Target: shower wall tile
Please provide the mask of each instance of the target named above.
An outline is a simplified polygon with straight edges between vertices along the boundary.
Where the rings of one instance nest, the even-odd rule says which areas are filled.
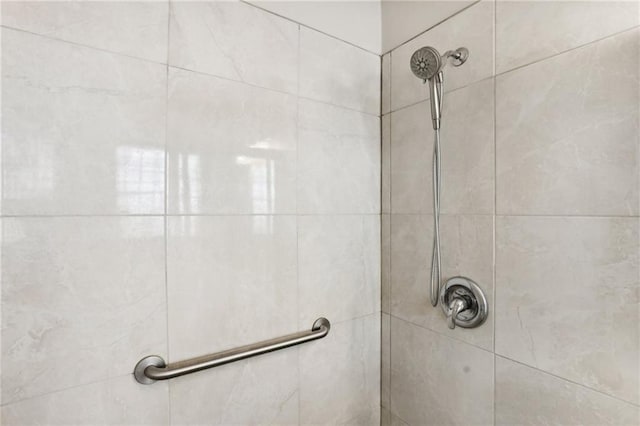
[[[639,5],[638,1],[512,1],[496,0],[496,68],[499,73],[540,60],[633,27],[640,24]]]
[[[169,2],[151,2],[139,1],[129,2],[19,1],[3,1],[1,6],[3,26],[22,30],[52,38],[88,46],[130,56],[163,63],[167,62],[168,16]]]
[[[171,9],[170,26],[169,65],[210,74],[259,86],[296,94],[298,83],[298,25],[294,23],[241,2],[173,2],[169,3]]]
[[[300,424],[331,425],[343,424],[356,425],[378,425],[380,421],[380,314],[375,314],[345,322],[333,323],[329,335],[323,339],[300,347]]]
[[[380,315],[382,319],[381,324],[381,394],[380,400],[382,408],[390,408],[390,398],[391,394],[390,385],[391,373],[390,369],[391,365],[391,319],[390,315],[384,313]]]
[[[391,213],[391,114],[381,116],[381,166],[381,213]]]
[[[430,283],[430,268],[433,240],[433,217],[429,215],[392,215],[391,256],[391,312],[394,316],[488,350],[493,350],[492,308],[486,322],[478,328],[471,329],[457,328],[452,331],[448,328],[440,306],[435,308],[431,306],[429,293]],[[453,216],[445,215],[440,218],[443,282],[452,277],[461,275],[469,277],[479,284],[489,301],[493,301],[493,216]]]
[[[382,63],[381,78],[381,114],[388,114],[391,110],[391,53],[386,53],[388,54],[383,55],[381,59]]]
[[[457,68],[448,67],[445,76],[445,91],[453,90],[492,76],[494,71],[493,49],[494,19],[494,0],[483,0],[425,33],[393,50],[391,68],[391,107],[393,111],[423,100],[428,99],[428,87],[411,72],[409,65],[411,57],[416,50],[424,46],[434,46],[442,55],[448,50],[453,50],[459,47],[467,47],[470,52],[469,58],[463,66]]]
[[[493,80],[485,80],[445,95],[441,136],[442,177],[445,184],[441,194],[441,212],[459,214],[492,214],[494,207],[494,151]],[[432,178],[433,134],[429,101],[417,104],[391,114],[391,207],[393,213],[432,213]]]
[[[430,331],[396,318],[392,316],[391,321],[392,346],[391,351],[392,392],[391,397],[392,412],[411,425],[485,425],[493,423],[493,394],[494,354]]]
[[[506,217],[498,217],[496,249],[496,353],[636,404],[640,403],[640,349],[639,345],[640,327],[640,283],[638,273],[640,269],[640,220],[636,218]]]
[[[640,203],[638,145],[640,110],[640,91],[630,89],[638,86],[640,79],[640,30],[636,29],[497,77],[496,97],[497,128],[496,132],[497,154],[497,209],[500,214],[572,215],[638,215]]]
[[[390,313],[391,299],[391,232],[391,220],[392,216],[384,214],[381,217],[381,297],[381,310],[386,313]]]
[[[298,216],[298,283],[300,318],[299,327],[307,328],[318,318],[324,316],[335,322],[342,321],[375,313],[380,311],[380,225],[379,216],[371,215],[362,216],[350,215],[336,216],[324,215],[320,216]]]
[[[300,79],[299,92],[300,96],[348,108],[375,115],[380,115],[380,86],[381,60],[379,56],[325,35],[309,28],[300,27]]]
[[[171,380],[171,423],[175,425],[195,425],[199,424],[216,425],[293,425],[298,424],[298,353],[295,347],[286,350],[223,366],[196,374]]]
[[[299,103],[298,186],[298,213],[307,214],[336,214],[340,213],[357,214],[380,214],[380,119],[377,117],[313,101],[301,99]]]
[[[496,425],[528,425],[551,424],[604,426],[625,425],[630,426],[640,424],[640,408],[603,394],[575,384],[501,357],[496,357]]]
[[[101,382],[75,387],[20,401],[2,407],[0,420],[3,424],[27,426],[46,425],[82,425],[91,426],[100,424],[123,425],[165,425],[169,423],[169,410],[168,383],[157,382],[152,386],[142,386],[134,380],[131,374]]]
[[[164,268],[164,223],[161,217],[69,217],[65,218],[3,218],[2,269],[3,273],[2,298],[2,388],[3,404],[130,373],[136,362],[148,353],[166,353],[166,307]],[[49,397],[55,399],[69,397],[61,395]]]
[[[3,213],[11,215],[88,214],[162,214],[164,210],[164,160],[166,101],[166,68],[160,65],[12,30],[2,29],[3,193]]]
[[[169,314],[169,349],[171,362],[244,345],[297,331],[296,274],[296,216],[256,216],[197,216],[169,217],[167,251]]]
[[[168,211],[172,214],[251,214],[296,213],[296,126],[297,106],[295,96],[255,87],[210,76],[172,68],[169,75],[168,152]]]

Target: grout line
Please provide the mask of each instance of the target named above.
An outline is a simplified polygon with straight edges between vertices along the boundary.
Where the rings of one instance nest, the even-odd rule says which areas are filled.
[[[492,251],[493,283],[492,306],[488,309],[492,318],[492,328],[493,376],[493,425],[496,425],[497,394],[496,371],[496,357],[495,353],[496,331],[496,317],[495,313],[497,286],[497,262],[496,255],[497,251],[496,247],[497,239],[497,222],[496,218],[497,210],[497,88],[496,69],[497,57],[496,53],[497,45],[497,13],[498,3],[496,0],[493,5],[493,48],[492,52],[493,66],[493,128],[493,146],[494,150],[493,179],[494,200],[492,224],[493,228],[492,233]]]
[[[166,69],[166,99],[165,122],[165,134],[164,191],[164,264],[165,294],[166,336],[165,347],[167,356],[167,360],[171,360],[170,347],[169,289],[168,268],[168,250],[169,228],[168,214],[169,194],[169,119],[169,77],[170,73],[169,66],[169,62],[171,38],[170,34],[171,28],[171,24],[172,6],[170,1],[167,1],[167,45],[166,60],[167,64]],[[167,385],[168,411],[168,421],[171,423],[172,414],[171,381]]]
[[[454,13],[448,16],[425,30],[424,30],[412,37],[397,45],[389,50],[382,53],[384,55],[393,51],[405,45],[421,36],[429,31],[430,31],[442,24],[446,22],[465,11],[477,4],[481,2],[481,0],[476,0],[476,1],[468,5]]]
[[[633,407],[640,407],[640,405],[627,400],[625,400],[597,389],[588,386],[570,379],[557,375],[553,373],[525,363],[511,358],[507,356],[500,354],[496,353],[494,357],[504,359],[539,372],[545,375],[553,377],[560,380],[580,387],[587,390],[597,393],[601,395],[618,401],[624,403]]]
[[[244,0],[238,0],[242,3],[256,8],[262,11],[298,25],[300,29],[303,28],[317,32],[335,40],[342,42],[363,51],[376,56],[383,56],[379,53],[374,52],[338,37],[302,23],[288,17],[279,14],[270,10],[264,8],[255,3]]]
[[[300,50],[301,38],[301,29],[299,24],[297,27],[297,58],[296,107],[296,153],[295,176],[295,180],[296,232],[296,314],[295,323],[300,326],[300,243],[300,228],[298,208],[298,195],[299,175],[300,169],[299,165],[300,135],[300,100],[299,96],[300,90],[301,48]],[[302,389],[300,348],[297,348],[297,408],[298,424],[301,424],[302,415],[301,410],[301,389]]]

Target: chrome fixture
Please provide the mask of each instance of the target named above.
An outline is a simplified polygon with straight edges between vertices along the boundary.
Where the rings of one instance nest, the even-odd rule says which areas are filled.
[[[440,128],[442,112],[444,77],[443,69],[448,62],[457,67],[465,63],[469,55],[468,49],[461,47],[453,51],[448,51],[442,56],[434,47],[426,46],[417,50],[412,56],[410,62],[410,67],[413,73],[425,83],[429,82],[432,123],[435,134],[432,167],[434,234],[431,264],[430,301],[434,308],[438,303],[439,290],[441,283],[441,260],[439,223],[440,207],[441,177],[440,144]]]
[[[296,333],[220,352],[174,363],[167,365],[161,356],[148,356],[140,360],[136,365],[133,373],[136,380],[142,384],[151,384],[158,380],[165,380],[226,364],[259,355],[283,349],[325,337],[330,331],[330,322],[325,318],[319,318],[314,323],[311,330]]]
[[[482,290],[475,282],[468,278],[464,277],[453,277],[448,280],[442,288],[440,294],[441,307],[447,318],[448,328],[453,329],[457,326],[465,328],[472,328],[477,327],[485,321],[488,315],[488,303]]]

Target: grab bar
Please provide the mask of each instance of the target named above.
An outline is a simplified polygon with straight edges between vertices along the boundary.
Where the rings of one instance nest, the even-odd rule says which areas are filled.
[[[151,384],[158,380],[165,380],[207,369],[233,362],[297,345],[325,337],[330,331],[330,321],[321,317],[315,321],[310,331],[299,332],[276,338],[216,353],[173,363],[167,365],[161,356],[152,355],[141,359],[136,365],[133,373],[136,380],[142,384]]]

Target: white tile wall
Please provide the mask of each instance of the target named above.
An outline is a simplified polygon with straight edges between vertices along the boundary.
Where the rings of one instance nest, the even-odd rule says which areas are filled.
[[[380,385],[380,122],[380,57],[354,47],[291,22],[243,3],[170,3],[171,22],[168,2],[77,4],[67,3],[3,2],[2,75],[3,159],[3,221],[2,262],[2,422],[8,424],[242,424],[379,423]],[[146,387],[135,383],[130,373],[140,357],[153,353],[175,361],[305,329],[321,314],[332,320],[332,332],[322,341]],[[298,96],[298,74],[304,75],[303,98]]]

